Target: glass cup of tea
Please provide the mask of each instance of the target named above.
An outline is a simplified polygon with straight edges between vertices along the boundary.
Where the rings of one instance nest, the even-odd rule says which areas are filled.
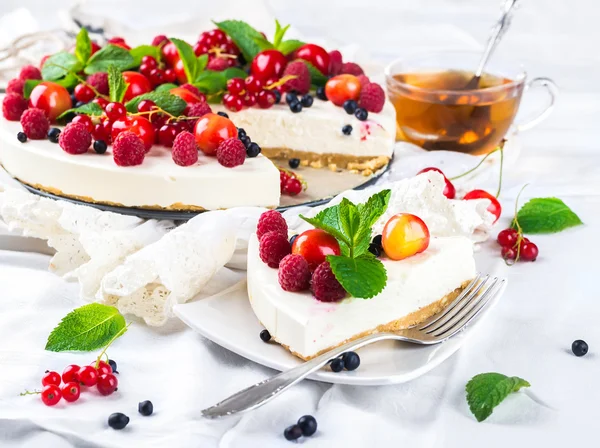
[[[537,78],[527,81],[526,74],[522,67],[507,63],[495,57],[490,60],[478,82],[474,79],[474,71],[482,54],[474,52],[441,52],[422,55],[392,62],[385,71],[388,96],[395,107],[399,138],[417,145],[427,150],[448,150],[478,155],[488,153],[495,149],[512,127],[521,130],[530,129],[545,119],[552,110],[558,91],[553,81],[547,78]],[[543,110],[525,123],[514,123],[524,91],[535,87],[542,87],[547,90],[550,100]]]

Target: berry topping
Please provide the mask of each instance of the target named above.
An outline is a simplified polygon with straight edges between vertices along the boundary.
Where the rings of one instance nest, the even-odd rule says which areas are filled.
[[[169,41],[168,40],[167,36],[163,35],[158,35],[153,38],[151,45],[156,46],[160,46],[165,44]]]
[[[330,58],[329,54],[326,50],[319,46],[314,44],[305,44],[296,50],[296,57],[304,60],[308,62],[321,72],[322,74],[327,75],[329,70]],[[299,91],[301,93],[305,92]]]
[[[357,76],[361,84],[361,89],[365,87],[369,84],[370,84],[370,80],[365,74]],[[362,94],[362,89],[361,92]]]
[[[115,121],[125,117],[127,113],[126,109],[123,104],[116,102],[112,102],[107,104],[105,108],[105,113],[107,117],[110,121]]]
[[[260,108],[266,109],[272,107],[276,102],[276,96],[274,92],[269,90],[264,90],[259,92],[257,96],[257,102]]]
[[[91,134],[93,132],[95,127],[90,117],[82,114],[83,115],[76,115],[71,121],[71,123],[78,123],[82,124]]]
[[[118,381],[116,377],[111,373],[106,373],[108,374],[103,374],[99,376],[97,384],[97,388],[100,393],[101,394],[106,396],[112,394],[116,390],[118,385]]]
[[[36,67],[32,65],[27,65],[23,67],[22,68],[19,75],[19,79],[24,80],[41,80],[42,76],[40,70]]]
[[[256,77],[266,80],[270,78],[280,78],[282,75],[287,64],[287,59],[280,51],[273,49],[268,49],[257,54],[254,58],[251,65],[251,74]]]
[[[14,78],[16,79],[9,80],[7,84],[6,91],[6,93],[12,93],[21,96],[23,96],[23,91],[25,82],[26,81],[18,78]]]
[[[223,103],[225,107],[229,110],[233,112],[238,112],[242,110],[244,106],[244,100],[242,97],[228,93],[224,95],[223,99]],[[244,98],[249,100],[246,105],[250,106],[255,99],[254,95],[247,94]]]
[[[346,62],[348,63],[343,63],[341,68],[340,73],[345,74],[350,74],[356,76],[362,75],[365,73],[364,72],[361,67],[357,64],[352,62]]]
[[[229,116],[226,112],[220,111],[216,113],[218,114],[217,115],[221,116],[225,118],[229,118]]]
[[[303,436],[308,437],[312,436],[316,432],[317,428],[317,421],[313,416],[309,415],[305,415],[300,418],[297,423],[301,430]]]
[[[117,136],[113,143],[113,156],[116,164],[120,166],[133,166],[142,164],[145,156],[145,148],[142,139],[132,132],[128,131],[124,131]]]
[[[288,427],[284,430],[284,435],[285,439],[289,441],[296,440],[302,436],[302,432],[301,428],[297,425],[293,425]]]
[[[274,232],[282,235],[287,238],[288,230],[287,223],[281,214],[281,213],[275,210],[270,210],[261,214],[258,221],[256,233],[259,240],[263,237],[262,236],[269,232]]]
[[[314,101],[313,95],[307,94],[302,97],[301,102],[302,106],[305,107],[310,108],[312,105]]]
[[[355,352],[349,351],[351,352],[347,352],[342,355],[342,359],[344,363],[344,368],[349,371],[351,371],[355,370],[359,367],[360,363],[360,357]]]
[[[102,140],[96,140],[93,144],[93,148],[96,153],[98,154],[102,154],[106,153],[107,149],[107,144]]]
[[[272,268],[277,268],[282,259],[287,255],[290,254],[291,248],[290,244],[286,236],[276,232],[268,232],[260,237],[259,250],[259,254],[262,261]]]
[[[271,337],[271,336],[268,330],[265,329],[261,331],[259,335],[261,340],[266,343],[270,341]]]
[[[296,158],[291,158],[293,159],[289,159],[288,164],[290,168],[295,169],[299,167],[300,163],[300,159]]]
[[[286,291],[297,292],[306,290],[310,287],[311,273],[308,264],[304,258],[300,255],[291,254],[284,257],[279,264],[278,278],[280,286]]]
[[[325,88],[326,95],[328,99],[338,106],[342,106],[346,100],[358,100],[359,98],[361,86],[357,77],[349,74],[342,74],[334,77],[327,81]]]
[[[240,78],[232,78],[227,82],[227,86],[228,92],[234,95],[240,95],[245,89],[245,84],[244,79]]]
[[[203,93],[196,87],[191,84],[187,83],[186,83],[182,85],[181,84],[181,88],[185,89],[192,93],[196,96],[202,99],[204,97],[205,97]]]
[[[385,92],[379,84],[374,83],[370,83],[364,86],[361,78],[367,78],[363,75],[358,77],[358,78],[362,85],[358,102],[360,107],[370,112],[377,113],[381,112],[384,106],[385,100]]]
[[[586,355],[588,352],[588,345],[585,341],[581,340],[577,340],[572,343],[572,351],[575,356],[580,357]]]
[[[300,255],[307,261],[311,270],[315,270],[319,265],[323,263],[328,255],[340,255],[341,251],[338,241],[333,236],[321,229],[310,229],[300,234],[295,240],[292,247],[292,253]]]
[[[59,128],[52,128],[48,131],[47,136],[49,141],[53,143],[58,143],[59,141],[59,137],[61,132]]]
[[[97,90],[100,94],[105,95],[109,95],[108,74],[105,72],[100,72],[89,75],[85,81],[91,86]]]
[[[57,385],[51,384],[44,387],[41,392],[41,399],[46,406],[53,406],[57,404],[60,400],[62,398],[62,394],[60,389]]]
[[[346,125],[342,127],[342,133],[345,135],[351,135],[353,129],[351,125]]]
[[[222,142],[227,139],[237,137],[237,129],[231,120],[224,116],[220,113],[216,114],[209,113],[200,118],[197,122],[194,129],[195,138],[199,148],[207,155],[215,155],[217,149]]]
[[[127,116],[117,120],[112,125],[111,137],[112,137],[113,142],[121,132],[127,131],[131,132],[138,136],[143,141],[146,153],[148,152],[154,143],[155,139],[155,132],[152,123],[147,119],[141,116]]]
[[[45,139],[49,130],[50,126],[49,122],[43,110],[35,108],[31,108],[24,111],[21,116],[20,121],[24,132],[29,139],[40,140]]]
[[[289,104],[289,106],[290,109],[293,113],[297,113],[301,112],[303,107],[300,101],[296,101]]]
[[[116,430],[120,430],[125,428],[128,424],[130,420],[129,417],[122,413],[114,413],[109,416],[108,421],[108,425],[112,428]]]
[[[230,67],[231,65],[231,59],[228,58],[216,57],[209,61],[206,68],[210,70],[217,71],[223,71]]]
[[[309,92],[311,83],[310,73],[306,65],[301,61],[294,61],[287,66],[282,77],[291,76],[295,76],[296,78],[286,81],[282,87],[284,91],[295,91],[301,94],[305,94]]]
[[[150,416],[153,412],[153,405],[151,401],[147,400],[146,401],[140,402],[138,405],[138,411],[141,415],[146,416]]]
[[[327,101],[328,99],[326,95],[325,87],[323,86],[321,86],[316,89],[316,97],[323,101]]]
[[[50,121],[55,121],[57,117],[67,110],[72,108],[72,102],[71,97],[66,88],[56,83],[46,81],[35,86],[31,92],[29,100],[30,107],[42,109]]]
[[[23,132],[18,132],[17,134],[17,138],[21,143],[25,143],[27,140],[27,135]]]
[[[362,108],[357,108],[354,114],[357,119],[361,121],[365,121],[368,117],[368,111]]]
[[[385,225],[382,234],[382,244],[386,254],[391,260],[401,260],[424,251],[428,248],[430,240],[430,234],[427,226],[422,219],[414,215],[406,213],[401,213],[391,217]]]
[[[74,90],[74,96],[78,102],[86,103],[90,101],[95,98],[95,94],[93,90],[89,86],[85,84],[78,84]]]
[[[64,151],[70,154],[82,154],[87,152],[92,142],[92,137],[86,126],[81,123],[69,123],[60,134],[59,139],[59,145]]]
[[[343,61],[342,54],[338,50],[334,50],[329,52],[329,75],[334,76],[339,74],[342,68]]]
[[[251,93],[256,94],[263,90],[265,84],[265,80],[261,78],[254,76],[248,76],[245,80],[245,90],[246,90]]]
[[[47,371],[43,377],[42,378],[42,385],[44,386],[51,385],[55,385],[59,386],[61,383],[61,375],[54,371]]]
[[[73,402],[78,400],[80,396],[80,391],[81,391],[79,383],[75,382],[71,382],[64,384],[61,388],[61,393],[63,398],[68,402]]]
[[[494,223],[498,220],[501,214],[502,209],[500,204],[496,197],[487,192],[483,190],[472,190],[465,195],[463,199],[465,200],[482,199],[487,199],[490,201],[490,205],[488,205],[487,209],[495,218]]]
[[[189,106],[189,108],[187,112],[187,116],[192,117],[201,117],[209,113],[212,113],[212,110],[209,104],[204,102],[200,102],[202,103],[195,103]]]
[[[357,109],[358,105],[358,103],[354,100],[350,99],[345,101],[342,106],[346,113],[350,115],[354,114]]]
[[[312,277],[312,286],[313,294],[318,301],[325,302],[336,302],[341,300],[346,296],[346,292],[336,278],[331,269],[329,262],[324,261],[315,270]]]
[[[153,90],[152,84],[148,78],[142,74],[137,72],[130,71],[126,71],[122,73],[122,75],[125,82],[128,86],[124,98],[124,103],[138,96],[149,92]]]
[[[23,112],[27,109],[28,105],[28,101],[21,96],[14,93],[9,93],[3,98],[2,105],[3,117],[10,121],[19,121]]]
[[[251,158],[257,157],[261,152],[261,148],[258,144],[254,142],[251,142],[246,146],[243,140],[242,142],[246,148],[246,155]]]
[[[368,248],[368,251],[378,258],[381,256],[382,249],[379,245],[373,244],[371,243]]]
[[[195,139],[193,134],[184,130],[176,136],[173,143],[172,156],[173,160],[177,165],[184,166],[190,166],[194,164],[198,161],[198,150]]]
[[[246,156],[246,149],[243,143],[237,137],[231,137],[221,142],[216,151],[217,161],[223,166],[231,168],[241,165],[244,163]]]

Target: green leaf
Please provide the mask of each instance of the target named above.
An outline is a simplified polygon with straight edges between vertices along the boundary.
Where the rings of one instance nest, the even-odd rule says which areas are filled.
[[[168,83],[164,84],[162,84],[158,86],[155,90],[155,92],[168,92],[172,89],[180,86],[177,86],[179,85]]]
[[[340,213],[340,209],[339,205],[336,205],[323,210],[314,217],[310,218],[300,215],[302,219],[315,227],[323,230],[335,237],[338,241],[343,255],[349,255],[350,240],[343,230]]]
[[[281,27],[280,23],[276,20],[275,19],[276,25],[276,29],[273,41],[273,47],[277,49],[279,49],[279,47],[282,41],[285,34],[290,27],[290,25],[284,26],[286,27]]]
[[[123,76],[119,70],[113,65],[108,66],[108,74],[109,94],[111,102],[122,102],[126,92],[128,85],[125,81]]]
[[[76,38],[75,55],[79,62],[84,66],[88,61],[91,55],[92,49],[92,45],[87,29],[82,27],[79,32]]]
[[[170,38],[171,42],[175,45],[178,51],[180,57],[183,63],[184,71],[187,77],[189,83],[196,81],[197,75],[201,72],[197,69],[198,65],[198,60],[191,45],[184,41],[180,39],[174,38]]]
[[[128,112],[133,113],[138,112],[137,107],[142,100],[151,100],[159,107],[172,115],[179,116],[183,111],[187,105],[185,101],[179,97],[171,94],[165,91],[154,91],[136,97],[126,103],[125,106]]]
[[[311,78],[311,84],[317,86],[323,86],[327,83],[328,78],[324,75],[315,67],[310,63],[307,61],[299,59],[300,60],[305,63],[309,70]]]
[[[203,54],[199,56],[198,56],[196,64],[196,68],[197,72],[196,78],[200,73],[200,72],[204,71],[208,63],[208,54]]]
[[[94,102],[89,102],[77,108],[73,108],[68,110],[64,112],[56,118],[60,119],[71,113],[81,114],[93,116],[98,116],[102,115],[104,111],[100,105]]]
[[[355,244],[354,255],[357,256],[367,252],[371,240],[372,232],[372,227],[385,211],[387,208],[391,194],[391,190],[387,189],[379,192],[371,196],[366,203],[358,204],[358,210],[360,217],[360,227],[355,236]]]
[[[253,39],[256,44],[260,49],[260,51],[262,51],[274,48],[273,44],[261,35],[260,37],[254,37]]]
[[[349,245],[351,249],[350,252],[351,256],[356,256],[354,253],[354,249],[357,245],[356,236],[361,225],[361,221],[357,206],[344,197],[339,205],[339,221],[341,225],[343,233],[349,238],[350,243]]]
[[[367,299],[375,296],[383,290],[386,284],[387,278],[387,273],[381,261],[370,254],[364,254],[355,258],[343,256],[329,255],[327,259],[336,278],[348,293],[354,297]]]
[[[255,39],[263,38],[262,34],[243,21],[233,20],[228,20],[220,22],[215,22],[215,25],[229,36],[238,47],[246,60],[247,61],[251,61],[261,50]]]
[[[103,347],[114,337],[119,333],[124,333],[126,325],[125,319],[115,307],[93,303],[78,308],[67,314],[49,336],[45,349],[57,352],[70,350],[75,351],[91,351]]]
[[[62,86],[68,89],[75,87],[79,82],[78,78],[72,73],[68,73],[64,78],[52,81],[54,83]],[[25,99],[29,99],[32,91],[35,87],[43,81],[41,80],[26,80],[24,85],[24,89],[23,94]]]
[[[42,82],[44,81],[40,80],[28,79],[30,80],[26,80],[24,86],[23,91],[23,95],[25,99],[29,99],[31,92],[36,86]]]
[[[528,234],[551,233],[556,233],[571,227],[584,224],[579,217],[561,200],[557,198],[534,198],[523,205],[517,214],[517,220],[524,233]],[[513,221],[513,228],[517,227]]]
[[[240,78],[244,79],[247,77],[247,73],[245,71],[238,67],[230,67],[221,72],[223,73],[223,74],[227,80],[234,78]]]
[[[137,67],[141,65],[141,61],[144,56],[150,56],[154,57],[159,62],[161,55],[159,47],[150,45],[141,45],[136,47],[135,47],[130,50],[130,54],[133,58],[134,62],[134,67]]]
[[[523,379],[515,376],[511,377],[498,373],[484,373],[475,376],[466,384],[467,402],[471,411],[476,418],[478,422],[482,422],[492,414],[494,408],[504,400],[510,393],[519,391],[523,387],[530,387],[530,383]]]
[[[124,71],[135,66],[135,62],[133,57],[128,50],[118,46],[112,45],[107,45],[95,53],[89,60],[87,65],[83,71],[87,74],[91,74],[99,72],[107,72],[110,65],[114,65],[119,71]]]
[[[305,43],[299,40],[295,40],[291,39],[293,40],[287,40],[280,43],[277,47],[277,49],[283,53],[284,55],[288,55],[302,46],[306,44]]]
[[[60,52],[51,56],[45,61],[41,71],[44,80],[54,81],[63,78],[72,72],[77,72],[81,70],[82,65],[74,54],[66,52]]]
[[[227,85],[227,80],[228,80],[223,72],[208,70],[204,70],[206,71],[201,72],[196,81],[192,84],[199,89],[204,93],[209,94],[213,94],[225,90]]]

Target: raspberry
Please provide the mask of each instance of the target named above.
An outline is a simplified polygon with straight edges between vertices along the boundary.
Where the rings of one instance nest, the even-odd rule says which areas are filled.
[[[189,166],[195,164],[198,160],[198,148],[193,134],[186,131],[181,132],[175,137],[172,148],[172,156],[173,160],[177,165],[184,166]]]
[[[312,276],[312,286],[313,294],[318,301],[325,302],[338,302],[346,296],[346,292],[336,278],[331,269],[329,262],[326,261],[320,264],[315,270]]]
[[[181,84],[181,88],[185,89],[192,93],[196,96],[200,97],[200,98],[204,97],[204,96],[197,87],[193,86],[192,84],[186,83],[182,85]]]
[[[37,140],[45,139],[49,130],[50,126],[49,122],[45,114],[41,109],[36,108],[32,108],[24,111],[21,116],[20,121],[23,128],[23,132],[31,139],[39,139]]]
[[[59,146],[66,152],[70,154],[82,154],[88,151],[92,141],[91,135],[86,126],[81,123],[77,122],[68,124],[59,136]]]
[[[168,40],[167,36],[163,35],[158,35],[153,38],[151,45],[155,46],[159,46],[162,44],[167,42]]]
[[[109,95],[108,74],[105,72],[99,72],[88,76],[86,80],[87,83],[98,91],[101,95]]]
[[[145,156],[145,148],[144,143],[140,137],[129,131],[120,132],[113,143],[113,155],[115,163],[120,166],[133,166],[142,164]]]
[[[297,292],[306,290],[310,287],[311,273],[307,262],[301,255],[291,254],[284,257],[279,264],[278,278],[280,286],[286,291]]]
[[[358,105],[359,103],[359,107],[363,108],[370,112],[378,113],[382,111],[385,101],[385,92],[379,84],[375,83],[371,83],[367,85],[362,87],[361,90]]]
[[[210,106],[206,103],[204,102],[200,102],[202,103],[195,103],[189,106],[189,108],[186,114],[187,116],[192,117],[201,117],[204,115],[208,113],[212,113],[212,110]]]
[[[259,254],[262,261],[272,268],[277,268],[283,258],[291,253],[291,246],[287,238],[287,237],[275,232],[268,232],[260,238],[259,249]]]
[[[364,75],[360,75],[357,77],[361,85],[361,88],[363,88],[369,84],[370,84],[370,80],[367,76],[363,74]]]
[[[32,65],[25,65],[21,70],[19,75],[19,79],[24,80],[41,80],[42,76],[40,70],[36,67]]]
[[[286,222],[281,213],[275,210],[270,210],[261,214],[257,226],[257,231],[256,231],[258,239],[261,239],[263,235],[269,232],[274,232],[282,235],[287,238],[288,232],[288,227]]]
[[[3,115],[7,120],[14,121],[19,121],[21,116],[28,106],[28,101],[21,96],[13,93],[8,93],[4,98],[2,103],[2,107]]]
[[[338,50],[334,50],[329,53],[329,75],[332,76],[339,74],[342,67],[343,62],[342,55]]]
[[[307,66],[301,61],[295,61],[288,64],[283,74],[283,77],[292,75],[297,77],[286,82],[282,87],[284,91],[291,91],[293,90],[300,94],[305,94],[309,92],[310,88],[310,73]]]
[[[227,59],[223,58],[216,57],[209,61],[206,67],[207,69],[215,71],[222,71],[228,68],[230,65],[229,61]]]
[[[246,156],[246,149],[243,143],[238,138],[232,137],[221,142],[216,151],[217,160],[222,165],[230,168],[241,165],[244,163]]]
[[[23,91],[25,82],[26,81],[18,78],[16,78],[9,81],[6,88],[6,93],[12,93],[16,94],[20,96],[23,96]]]
[[[358,76],[364,74],[364,72],[361,67],[357,64],[352,62],[346,62],[348,63],[343,63],[341,69],[340,73],[343,74],[351,74],[355,76]]]

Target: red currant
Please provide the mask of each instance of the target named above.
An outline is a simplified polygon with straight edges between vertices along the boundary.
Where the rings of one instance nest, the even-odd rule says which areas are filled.
[[[245,90],[245,86],[244,79],[240,78],[232,78],[227,82],[227,86],[228,92],[234,95],[239,95]]]
[[[286,171],[280,170],[280,189],[281,193],[284,193],[286,182],[291,178],[289,174]]]
[[[292,245],[292,253],[303,256],[308,263],[312,272],[320,264],[325,261],[328,255],[339,255],[341,252],[338,241],[334,237],[323,230],[319,229],[310,229],[300,234],[294,241]],[[288,181],[288,183],[292,180],[298,180],[293,178]]]
[[[296,57],[307,61],[325,75],[329,74],[328,73],[330,59],[329,54],[326,50],[319,46],[314,44],[305,44],[299,48],[296,52]]]
[[[254,58],[251,65],[251,72],[253,76],[265,80],[274,77],[279,78],[281,77],[287,64],[287,59],[280,51],[273,49],[268,49],[257,54]]]
[[[92,136],[94,140],[100,140],[105,142],[108,143],[110,142],[110,132],[106,133],[103,123],[99,123],[94,126],[94,129],[92,133]]]
[[[302,191],[302,185],[299,179],[293,177],[288,179],[285,185],[284,189],[284,193],[285,193],[291,196],[294,196],[298,194]]]
[[[169,68],[164,71],[164,79],[165,83],[173,83],[177,80],[177,76],[174,70]]]
[[[106,115],[109,120],[113,122],[121,118],[125,117],[127,112],[125,107],[122,103],[113,102],[106,105],[105,110]]]
[[[247,92],[246,92],[242,99],[244,106],[249,107],[251,107],[255,105],[257,101],[257,96],[254,94]]]
[[[155,109],[156,105],[154,101],[150,100],[143,100],[138,104],[137,108],[139,112],[146,113],[150,112]]]
[[[139,68],[139,72],[144,75],[148,77],[153,69],[156,67],[152,67],[146,64],[141,64]]]
[[[212,30],[207,32],[209,36],[213,38],[216,43],[222,43],[226,42],[227,36],[222,30],[218,29],[214,29]]]
[[[143,140],[146,152],[148,152],[155,140],[155,132],[152,123],[147,119],[141,116],[127,116],[115,121],[112,125],[111,139],[114,141],[119,134],[124,131],[131,131]]]
[[[155,68],[158,67],[158,63],[156,59],[153,57],[149,55],[142,57],[141,62],[142,64],[146,64],[147,66],[151,68]]]
[[[263,90],[258,94],[257,99],[258,104],[260,108],[266,109],[272,107],[276,102],[276,94],[271,91],[267,90]]]
[[[74,364],[66,367],[64,371],[63,370],[62,379],[63,383],[66,383],[74,381],[78,381],[78,373],[80,369],[80,366]]]
[[[92,102],[96,103],[104,110],[107,105],[109,102],[105,99],[101,97],[97,97],[99,98],[95,98]]]
[[[264,82],[264,81],[257,77],[250,75],[252,76],[248,76],[245,80],[245,88],[248,92],[256,94],[263,90]]]
[[[244,103],[243,101],[239,96],[230,94],[226,94],[223,98],[223,102],[226,108],[232,111],[236,112],[240,111],[244,107]]]
[[[97,382],[99,374],[97,370],[93,366],[89,365],[90,366],[82,366],[78,373],[78,378],[80,382],[84,385],[88,387],[94,386]]]
[[[487,208],[488,211],[495,216],[494,224],[498,220],[501,214],[502,209],[500,204],[496,197],[487,192],[483,190],[473,190],[465,195],[464,200],[481,199],[489,199],[490,203]]]
[[[520,248],[520,258],[525,261],[535,261],[539,253],[538,247],[534,243],[527,241],[524,245],[522,241]]]
[[[497,242],[503,247],[514,247],[518,239],[518,232],[512,228],[508,228],[503,230],[498,234],[497,238]]]
[[[95,360],[92,364],[96,369],[97,370],[99,375],[109,374],[112,373],[112,369],[109,364],[103,361],[99,362],[97,367],[95,367],[96,363]]]
[[[125,82],[128,86],[124,96],[124,101],[127,102],[135,97],[152,91],[152,84],[148,78],[142,74],[137,72],[130,71],[126,71],[122,73],[122,75]]]
[[[169,42],[163,46],[161,51],[163,58],[167,63],[168,65],[173,66],[179,59],[179,55],[176,45],[171,42]]]
[[[46,385],[42,390],[41,394],[41,398],[44,404],[48,406],[53,406],[57,404],[60,400],[62,396],[60,388],[56,385]]]
[[[64,384],[61,388],[61,393],[63,398],[68,402],[73,402],[79,399],[81,390],[79,384],[75,382],[71,382]]]
[[[72,123],[79,123],[84,125],[88,131],[88,132],[92,133],[94,130],[94,125],[90,117],[86,115],[77,115],[73,118]]]
[[[159,129],[158,134],[158,143],[166,147],[172,147],[174,140],[181,130],[173,124],[165,124]]]
[[[501,255],[503,259],[508,260],[515,260],[517,255],[517,251],[513,248],[512,247],[504,246],[501,250]]]
[[[95,95],[94,91],[86,84],[78,84],[74,90],[74,95],[77,100],[86,103],[94,99]]]
[[[61,382],[61,375],[54,371],[49,371],[45,373],[45,374],[42,378],[42,385],[44,386],[51,385],[55,385],[59,386]]]
[[[155,86],[157,86],[165,83],[164,71],[158,68],[155,68],[150,71],[149,77],[148,77],[151,83]]]
[[[118,385],[118,381],[115,375],[111,373],[101,375],[98,379],[97,386],[98,391],[103,395],[109,395],[113,393],[116,389]]]

